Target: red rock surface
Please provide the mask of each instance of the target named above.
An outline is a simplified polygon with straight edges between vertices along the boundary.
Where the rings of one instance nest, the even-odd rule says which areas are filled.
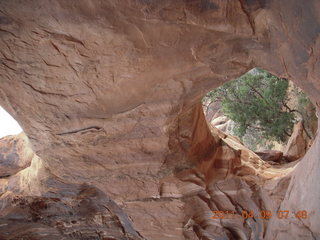
[[[317,0],[268,1],[184,0],[173,1],[81,0],[25,0],[0,1],[0,104],[20,123],[29,139],[35,154],[31,166],[8,178],[1,179],[0,216],[0,236],[4,239],[146,239],[154,240],[209,239],[320,239],[318,206],[320,197],[319,182],[319,140],[317,136],[311,148],[298,165],[273,168],[266,164],[254,153],[246,149],[235,139],[208,127],[199,101],[207,91],[238,77],[253,67],[261,67],[281,77],[288,77],[308,94],[317,107],[319,100],[320,5]],[[261,220],[257,215],[261,209],[276,211],[279,207],[284,210],[295,211],[306,210],[310,213],[307,219],[281,219]],[[234,220],[210,219],[213,210],[234,210],[237,216]],[[239,216],[244,209],[254,211],[255,219],[244,219]]]

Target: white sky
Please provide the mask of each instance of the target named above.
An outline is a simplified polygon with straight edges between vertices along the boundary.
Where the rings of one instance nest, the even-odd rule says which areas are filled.
[[[8,135],[14,135],[18,134],[23,131],[22,129],[15,119],[0,106],[0,138],[1,138]]]

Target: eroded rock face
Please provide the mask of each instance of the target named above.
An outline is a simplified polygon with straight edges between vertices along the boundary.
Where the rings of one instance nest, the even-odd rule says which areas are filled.
[[[299,239],[320,236],[318,207],[320,190],[317,183],[319,168],[319,138],[296,168],[272,169],[253,153],[244,149],[236,140],[208,127],[199,102],[207,91],[239,76],[254,67],[261,67],[279,76],[290,78],[310,96],[316,106],[319,100],[319,15],[320,7],[318,1],[227,1],[223,0],[169,1],[97,1],[28,0],[22,1],[0,1],[0,103],[21,125],[29,138],[36,155],[29,167],[2,181],[1,210],[1,221],[8,227],[0,229],[1,235],[7,237],[8,229],[13,233],[11,240],[24,237],[23,228],[29,228],[28,236],[38,239],[49,239],[41,233],[64,239],[160,239]],[[252,210],[257,214],[259,209],[276,210],[281,202],[281,207],[294,211],[305,209],[311,213],[308,219],[295,219],[263,221],[239,218],[242,209]],[[79,185],[100,192],[92,201],[90,196],[83,197],[95,205],[95,216],[116,217],[110,224],[96,219],[90,212],[80,213],[86,207],[78,207]],[[118,214],[106,209],[108,202],[110,198],[125,214],[133,234],[128,235]],[[231,221],[209,219],[212,210],[234,210],[238,219]],[[33,203],[41,201],[48,209],[36,208],[37,218],[32,218]],[[73,206],[74,218],[81,218],[80,227],[72,225],[73,218],[66,210]],[[20,228],[13,226],[11,216],[18,216]],[[25,207],[11,204],[17,195]],[[59,212],[56,218],[49,217],[52,212]],[[52,198],[63,199],[55,203]],[[93,233],[98,228],[102,233]]]
[[[2,215],[7,217],[0,219],[1,224],[0,229],[0,237],[3,239],[84,239],[107,239],[111,240],[118,239],[124,239],[137,240],[142,238],[133,228],[130,221],[127,216],[119,206],[99,190],[84,184],[80,186],[65,185],[61,184],[59,194],[48,193],[41,197],[21,196],[15,196],[9,200],[8,206],[2,209]]]

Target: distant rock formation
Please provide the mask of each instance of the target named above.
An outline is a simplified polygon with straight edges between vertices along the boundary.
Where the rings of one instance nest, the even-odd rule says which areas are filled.
[[[303,125],[304,124],[300,121],[294,125],[293,132],[291,136],[288,141],[288,142],[284,151],[284,156],[287,160],[292,161],[294,161],[304,156],[309,146],[307,137],[306,136],[304,132]]]

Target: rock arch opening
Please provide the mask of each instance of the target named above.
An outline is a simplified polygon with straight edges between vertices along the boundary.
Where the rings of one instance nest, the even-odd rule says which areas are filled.
[[[310,147],[316,135],[318,124],[318,120],[316,114],[316,108],[312,103],[307,95],[289,79],[279,78],[264,70],[258,68],[254,68],[249,71],[237,79],[230,81],[207,93],[202,100],[203,110],[209,125],[227,134],[238,138],[244,146],[255,152],[264,160],[274,164],[289,162],[297,160],[302,158]]]
[[[29,139],[28,138],[19,124],[5,109],[0,106],[0,179],[8,179],[4,181],[6,181],[12,176],[16,174],[20,171],[30,166],[34,154],[29,143]]]
[[[22,132],[23,131],[21,127],[17,121],[3,108],[0,105],[0,138],[10,135],[16,135]]]
[[[320,235],[319,199],[320,143],[319,136],[291,176],[280,179],[283,172],[268,165],[230,137],[210,134],[199,100],[206,86],[214,86],[235,77],[254,66],[261,66],[280,76],[289,76],[305,90],[319,107],[320,77],[319,1],[264,1],[202,1],[122,1],[22,1],[1,1],[0,27],[1,31],[0,102],[9,110],[14,110],[42,163],[33,165],[40,170],[28,177],[30,171],[11,175],[10,180],[2,179],[0,205],[9,208],[1,208],[0,239],[30,238],[43,239],[50,235],[51,239],[73,238],[76,234],[80,239],[97,238],[121,239],[142,234],[131,239],[183,239],[317,239]],[[268,222],[259,217],[260,210],[277,210],[282,203],[281,210],[308,210],[310,219],[277,219],[276,215]],[[210,210],[223,211],[238,211],[238,219],[233,221],[210,218]],[[243,219],[241,215],[246,210],[256,213],[256,218]],[[127,218],[115,207],[116,203],[128,214]],[[172,165],[178,174],[173,175],[168,169]],[[11,201],[17,195],[21,201]],[[79,187],[86,182],[90,187]],[[132,228],[127,219],[132,219]]]

